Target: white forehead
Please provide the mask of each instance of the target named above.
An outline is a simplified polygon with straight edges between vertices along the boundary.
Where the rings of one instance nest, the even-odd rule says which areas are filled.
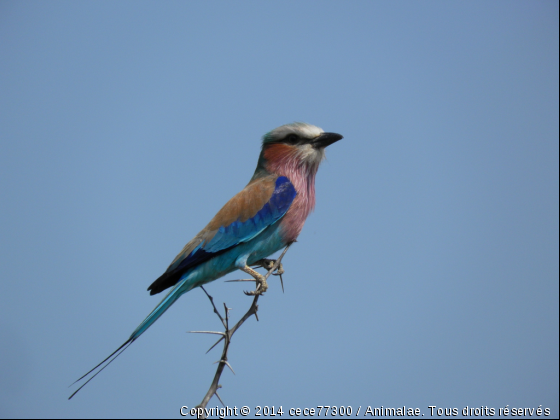
[[[272,140],[279,140],[284,138],[288,135],[293,133],[301,137],[310,139],[315,138],[322,134],[324,131],[320,128],[316,126],[310,124],[299,122],[295,122],[297,123],[287,124],[279,127],[275,129],[270,132],[265,136]]]

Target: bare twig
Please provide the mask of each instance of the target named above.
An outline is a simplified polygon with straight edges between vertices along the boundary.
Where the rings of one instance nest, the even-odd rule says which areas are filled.
[[[227,357],[230,343],[233,335],[247,319],[254,315],[258,321],[257,313],[258,309],[257,303],[260,295],[255,296],[249,309],[241,319],[230,329],[229,326],[229,309],[224,302],[225,318],[221,316],[217,309],[211,296],[207,293],[205,289],[201,286],[211,302],[215,313],[217,314],[225,328],[225,332],[201,331],[190,331],[194,333],[199,333],[218,334],[223,336],[208,351],[215,347],[220,341],[224,340],[224,345],[221,358],[218,362],[218,366],[212,383],[208,391],[201,402],[196,408],[201,408],[199,418],[204,418],[203,410],[211,399],[215,394],[223,405],[225,405],[217,393],[218,388],[222,388],[219,382],[223,370],[226,365],[235,373],[229,363]],[[280,265],[281,261],[291,244],[288,244],[274,264],[265,275],[265,281]],[[239,281],[248,281],[246,280],[236,280]]]
[[[204,288],[204,287],[201,286],[202,289],[209,299],[210,300],[214,310],[214,312],[220,319],[225,328],[226,327],[227,327],[225,322],[224,320],[218,311],[214,303],[213,298],[212,296],[208,294]],[[227,315],[227,310],[226,312],[226,317]]]

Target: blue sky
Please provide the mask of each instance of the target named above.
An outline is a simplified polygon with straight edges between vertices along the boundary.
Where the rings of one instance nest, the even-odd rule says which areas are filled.
[[[430,407],[547,407],[558,417],[559,374],[559,84],[558,1],[433,2],[5,2],[0,3],[0,262],[3,288],[0,299],[0,417],[179,417],[179,407],[199,404],[211,381],[219,351],[204,355],[214,338],[185,333],[221,327],[201,289],[184,295],[146,334],[70,402],[68,385],[118,347],[159,301],[145,290],[163,272],[177,253],[251,177],[258,157],[260,137],[278,125],[302,120],[345,136],[328,150],[317,179],[317,205],[297,242],[285,256],[285,294],[275,281],[260,302],[259,323],[252,319],[234,336],[229,359],[237,375],[224,372],[220,394],[228,406],[315,407],[319,405],[390,407],[414,407],[430,418]],[[227,302],[235,319],[251,304],[241,292],[246,285],[217,281],[207,286],[217,303]]]

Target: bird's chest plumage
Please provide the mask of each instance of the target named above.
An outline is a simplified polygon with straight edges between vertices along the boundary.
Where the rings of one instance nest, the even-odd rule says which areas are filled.
[[[291,242],[296,240],[300,233],[304,225],[306,219],[315,206],[314,179],[309,180],[304,180],[304,182],[298,182],[294,180],[291,180],[295,187],[297,194],[292,204],[281,221],[281,234],[286,242]]]
[[[291,242],[296,240],[302,229],[306,219],[315,206],[315,176],[320,162],[324,156],[322,152],[316,152],[311,146],[302,150],[292,146],[282,144],[270,147],[265,151],[264,156],[267,161],[267,170],[271,173],[281,176],[287,177],[293,185],[297,193],[295,198],[289,209],[280,222],[281,228],[281,235],[285,242]]]

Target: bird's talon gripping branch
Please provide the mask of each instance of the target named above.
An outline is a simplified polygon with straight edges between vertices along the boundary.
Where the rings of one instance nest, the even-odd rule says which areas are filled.
[[[246,266],[241,268],[241,270],[250,275],[255,279],[256,285],[256,289],[253,291],[247,292],[249,291],[244,291],[245,295],[252,296],[261,295],[265,293],[268,289],[268,285],[265,277],[250,267]]]
[[[267,291],[268,287],[268,285],[265,278],[263,276],[261,281],[261,279],[255,279],[256,283],[256,289],[253,291],[244,291],[244,292],[247,296],[251,296],[262,295]]]
[[[273,275],[280,276],[283,274],[284,274],[285,271],[284,271],[282,263],[280,263],[277,268],[273,274]]]
[[[264,268],[264,269],[268,270],[272,269],[277,260],[271,259],[261,259],[255,263],[255,266],[259,267],[259,266]],[[280,275],[284,274],[285,271],[284,271],[282,263],[280,263],[273,274],[277,276]]]

